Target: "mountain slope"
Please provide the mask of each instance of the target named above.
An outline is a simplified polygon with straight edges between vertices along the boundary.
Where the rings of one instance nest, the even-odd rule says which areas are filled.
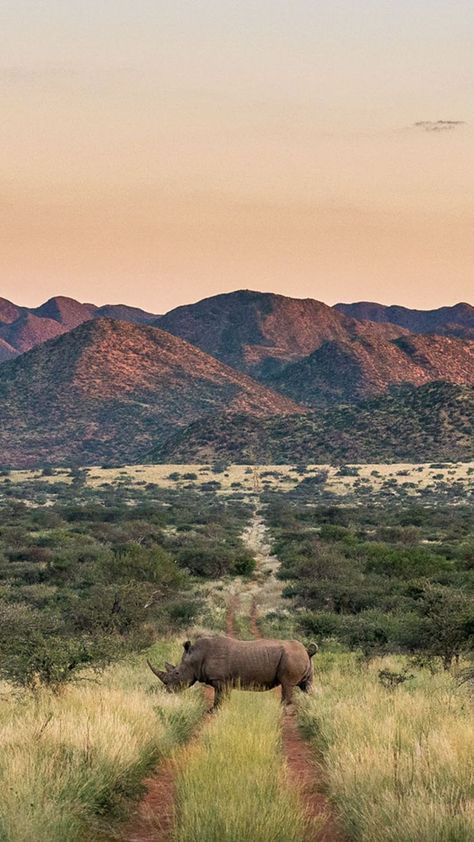
[[[354,318],[377,323],[384,323],[389,322],[405,328],[411,333],[437,333],[456,336],[469,339],[474,339],[474,307],[466,303],[460,303],[450,307],[443,307],[432,310],[417,310],[395,305],[387,306],[372,302],[356,302],[354,303],[340,303],[335,305],[334,309],[343,314]]]
[[[25,309],[14,304],[10,301],[4,298],[0,298],[0,324],[9,324],[19,318],[24,310]]]
[[[298,406],[246,376],[227,367],[185,342],[159,329],[104,319],[86,322],[70,332],[41,345],[16,359],[6,363],[0,368],[0,449],[3,464],[20,467],[48,464],[94,463],[105,459],[135,461],[148,451],[154,441],[199,417],[225,411],[261,416],[300,411]]]
[[[400,337],[390,342],[378,337],[360,337],[347,341],[337,341],[327,342],[306,358],[290,365],[280,372],[266,380],[267,384],[298,401],[313,406],[322,406],[336,402],[352,402],[386,392],[393,385],[408,383],[418,386],[431,382],[441,380],[462,385],[474,385],[474,343],[450,337],[414,335]]]
[[[258,463],[263,464],[351,462],[374,462],[460,460],[474,460],[474,388],[442,383],[431,383],[418,388],[405,387],[394,390],[391,394],[372,399],[353,406],[338,407],[317,413],[263,419],[231,415],[216,417],[205,423],[198,420],[185,429],[174,434],[151,450],[149,461],[185,463],[207,462],[218,459],[244,464]]]
[[[393,338],[406,332],[394,326],[365,324],[343,315],[321,302],[310,299],[297,299],[279,295],[248,290],[241,290],[211,297],[194,304],[176,308],[160,318],[156,324],[238,369],[263,377],[268,373],[279,369],[288,362],[298,360],[308,355],[327,341],[344,340],[365,334]]]

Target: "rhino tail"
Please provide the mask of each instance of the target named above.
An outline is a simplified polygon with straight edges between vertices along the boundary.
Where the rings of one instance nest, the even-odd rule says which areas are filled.
[[[312,642],[307,646],[307,650],[306,650],[309,657],[312,658],[318,650],[318,647],[316,643]]]

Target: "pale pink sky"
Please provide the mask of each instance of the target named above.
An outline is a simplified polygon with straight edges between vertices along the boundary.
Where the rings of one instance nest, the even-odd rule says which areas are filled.
[[[428,308],[461,300],[473,301],[474,225],[473,61],[474,9],[472,2],[360,0],[258,0],[173,0],[101,0],[18,0],[1,4],[0,125],[0,295],[31,306],[56,293],[100,303],[122,301],[163,313],[172,306],[223,291],[247,287],[328,301],[370,299]]]

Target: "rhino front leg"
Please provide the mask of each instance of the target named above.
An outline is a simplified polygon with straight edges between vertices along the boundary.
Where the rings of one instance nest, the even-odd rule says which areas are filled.
[[[221,705],[224,700],[229,697],[230,693],[230,688],[226,684],[219,682],[213,684],[214,690],[214,699],[213,710],[217,710]]]

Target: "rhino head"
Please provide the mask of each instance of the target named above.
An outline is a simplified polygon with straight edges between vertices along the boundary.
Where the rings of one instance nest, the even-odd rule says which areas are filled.
[[[171,693],[175,692],[179,692],[191,686],[195,683],[196,679],[193,668],[187,657],[191,646],[190,640],[183,643],[184,653],[180,664],[177,666],[165,661],[165,670],[160,670],[154,666],[147,660],[148,665],[152,671],[162,682],[165,686],[167,691]]]

